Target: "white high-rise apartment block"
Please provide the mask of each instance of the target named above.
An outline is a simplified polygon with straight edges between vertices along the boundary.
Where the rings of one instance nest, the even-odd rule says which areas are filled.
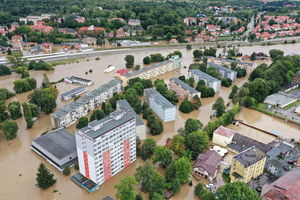
[[[105,118],[98,121],[89,122],[88,126],[76,131],[75,135],[77,148],[79,170],[82,175],[99,185],[107,181],[113,176],[136,160],[136,121],[135,116],[123,111],[115,111]]]

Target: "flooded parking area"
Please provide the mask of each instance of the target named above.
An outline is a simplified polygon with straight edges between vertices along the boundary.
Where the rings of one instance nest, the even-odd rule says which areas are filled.
[[[42,113],[32,129],[26,130],[26,124],[23,118],[16,120],[19,126],[19,130],[17,138],[11,141],[6,141],[1,133],[0,138],[0,186],[0,199],[6,200],[23,199],[55,199],[60,200],[71,199],[84,200],[82,199],[98,200],[107,195],[114,196],[115,190],[114,186],[126,175],[133,175],[137,167],[143,164],[143,160],[139,159],[131,165],[102,185],[99,190],[91,194],[80,188],[70,180],[70,176],[64,176],[51,166],[43,159],[30,149],[31,141],[46,131],[51,130],[50,116]],[[112,79],[115,73],[104,73],[103,70],[109,65],[115,66],[117,70],[125,67],[124,58],[129,53],[107,54],[100,57],[99,62],[94,58],[76,63],[62,65],[56,66],[54,71],[42,72],[44,71],[31,71],[29,74],[37,80],[39,86],[43,79],[43,74],[46,73],[50,81],[57,81],[65,77],[74,75],[94,81],[94,85],[88,86],[89,92]],[[202,105],[198,111],[194,111],[188,115],[177,111],[176,122],[164,123],[164,131],[161,135],[155,136],[148,135],[156,140],[159,145],[164,145],[167,139],[172,137],[176,134],[178,129],[182,128],[186,119],[191,118],[199,119],[204,125],[210,120],[210,116],[213,115],[212,106],[218,96],[224,97],[225,103],[229,102],[228,97],[231,89],[222,87],[220,92],[215,97],[202,99]],[[300,139],[300,129],[285,122],[264,114],[247,108],[243,108],[236,118],[261,129],[269,131],[275,130],[280,132],[283,137]],[[58,182],[55,185],[47,190],[43,191],[38,189],[35,185],[35,179],[38,166],[40,162],[46,163],[53,173]],[[230,125],[229,127],[240,133],[265,143],[273,140],[273,137],[251,129],[243,125],[237,126]],[[161,49],[149,51],[143,49],[139,52],[132,53],[135,57],[135,63],[142,65],[142,58],[153,53],[160,53],[167,55],[176,49],[171,49]],[[175,200],[186,200],[195,199],[194,194],[194,188],[186,184],[181,187],[181,192],[172,198]],[[21,77],[14,73],[9,76],[0,77],[0,86],[12,90],[13,85],[13,81]],[[193,62],[192,51],[184,49],[186,47],[179,47],[183,55],[182,66],[188,66]],[[267,51],[276,47],[274,46],[265,46],[261,47],[241,47],[240,51],[248,54],[253,51]],[[79,86],[61,82],[56,85],[59,92],[62,93]],[[158,78],[167,80],[180,74],[187,75],[187,69],[182,68],[181,71],[174,71]],[[27,101],[27,96],[32,92],[26,92],[15,96],[8,101],[16,100],[22,102]],[[300,50],[300,44],[294,45],[284,46],[277,45],[283,50],[287,49],[288,54],[292,49],[295,53]],[[61,108],[66,104],[74,100],[63,101],[58,98],[57,103],[57,109]],[[236,84],[240,86],[247,81],[247,78],[237,79]],[[73,124],[68,128],[72,133],[76,129]],[[92,73],[84,74],[92,68]],[[194,187],[196,183],[194,179],[193,183]],[[74,169],[71,174],[75,173]]]

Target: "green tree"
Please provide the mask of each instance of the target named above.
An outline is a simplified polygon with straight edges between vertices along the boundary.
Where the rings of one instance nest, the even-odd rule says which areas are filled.
[[[222,78],[221,85],[225,87],[230,87],[232,83],[232,80],[229,78],[224,78],[223,80]]]
[[[63,172],[62,170],[63,175],[67,176],[70,175],[70,171],[71,173],[70,168],[71,167],[67,166],[65,168],[64,166]]]
[[[192,49],[192,45],[191,44],[187,44],[186,48],[187,50],[191,50]]]
[[[183,101],[182,101],[179,107],[179,110],[184,113],[188,113],[192,112],[195,108],[194,104],[186,99]]]
[[[14,90],[17,94],[22,93],[28,91],[29,91],[36,88],[36,80],[33,78],[27,77],[29,78],[15,80],[13,83],[14,85],[13,90],[14,88]]]
[[[47,114],[51,113],[54,109],[56,107],[56,103],[57,95],[58,92],[56,88],[46,88],[42,89],[36,89],[28,96],[29,102],[37,105],[41,110]]]
[[[221,79],[221,75],[219,71],[214,67],[213,66],[209,66],[206,71],[206,73],[218,79]]]
[[[96,120],[100,120],[104,118],[105,116],[105,114],[103,110],[102,109],[100,110],[94,110],[93,113],[92,113],[90,118],[90,122]]]
[[[188,118],[185,123],[184,128],[185,132],[188,134],[192,132],[197,131],[201,129],[203,125],[200,121],[196,119]]]
[[[134,56],[130,55],[126,55],[125,58],[126,64],[126,68],[132,68],[134,65]]]
[[[9,103],[8,108],[8,109],[13,120],[15,120],[21,117],[22,117],[21,107],[20,103],[16,101],[13,101]]]
[[[135,198],[135,200],[143,200],[143,197],[141,193],[138,193]]]
[[[0,101],[8,99],[13,96],[15,96],[15,93],[13,93],[9,91],[5,88],[0,88]]]
[[[14,139],[17,135],[17,133],[19,128],[16,122],[12,121],[8,121],[8,120],[4,122],[1,128],[5,136],[6,140],[10,140]]]
[[[8,63],[12,65],[13,67],[18,68],[16,67],[26,66],[26,60],[27,59],[23,58],[23,56],[21,52],[12,52],[12,54],[8,56],[7,57]]]
[[[164,168],[168,166],[172,161],[172,153],[169,149],[164,146],[157,146],[154,151],[153,159],[152,157],[154,163],[159,163],[157,162],[161,163]]]
[[[233,85],[231,92],[229,96],[230,99],[235,99],[233,98],[237,97],[238,91],[238,87],[235,85]]]
[[[137,168],[135,176],[141,187],[141,189],[143,192],[147,192],[151,194],[156,193],[162,194],[162,192],[165,186],[165,181],[164,177],[159,174],[155,169],[155,167],[149,162],[147,162],[143,165],[145,166],[140,166]]]
[[[10,75],[11,73],[10,69],[7,67],[3,65],[0,65],[0,76]]]
[[[251,62],[252,61],[255,61],[256,59],[256,54],[257,53],[253,52],[250,57]]]
[[[119,181],[121,182],[114,187],[118,190],[117,191],[116,196],[117,200],[135,200],[136,196],[135,186],[137,183],[135,177],[131,176],[126,176]]]
[[[152,194],[150,198],[150,200],[164,200],[165,199],[163,195],[155,192],[155,193]]]
[[[7,108],[5,104],[5,101],[4,100],[0,100],[0,122],[1,122],[5,121],[8,117],[8,113],[6,112]]]
[[[144,91],[144,86],[141,82],[137,82],[135,83],[134,83],[132,87],[136,90],[139,96],[142,96]]]
[[[175,179],[179,181],[179,183],[187,183],[189,179],[190,175],[191,168],[191,164],[188,158],[184,157],[182,157],[175,160],[167,167],[166,172],[166,179],[171,181]]]
[[[273,61],[278,58],[282,58],[284,56],[284,52],[280,50],[276,49],[273,49],[269,51],[270,56],[272,60]]]
[[[146,160],[152,156],[156,147],[156,142],[155,140],[151,138],[147,138],[147,140],[146,138],[141,146],[140,150],[140,154],[143,160]]]
[[[151,62],[151,58],[148,56],[147,56],[143,58],[143,64],[150,64]]]
[[[192,102],[194,106],[194,109],[197,110],[201,107],[202,104],[200,99],[198,95],[195,95],[193,98]]]
[[[215,103],[214,103],[212,108],[216,111],[216,116],[219,117],[224,113],[225,113],[225,103],[222,97],[218,97]]]
[[[193,54],[194,58],[201,58],[203,55],[203,51],[197,49],[193,51]]]
[[[240,182],[236,182],[232,183],[228,183],[223,186],[219,187],[216,193],[216,198],[219,200],[259,200],[261,199],[257,192],[249,187],[247,184]]]
[[[147,117],[147,125],[151,134],[154,135],[158,135],[163,132],[164,128],[162,123],[161,120],[160,120],[156,117],[153,115],[151,115]]]
[[[205,189],[204,185],[202,183],[198,183],[195,188],[195,191],[194,192],[196,196],[200,199],[211,200],[215,200],[215,196],[209,191]]]
[[[270,87],[268,81],[264,79],[260,78],[256,78],[254,81],[250,82],[249,87],[250,96],[254,97],[258,102],[263,102],[265,98],[269,95]]]
[[[133,106],[137,103],[138,97],[139,96],[136,90],[137,89],[131,88],[130,88],[126,90],[124,94],[125,96],[125,98],[131,106]]]
[[[174,137],[173,135],[171,146],[172,151],[177,155],[178,155],[178,156],[182,154],[182,153],[185,149],[185,138],[183,136],[179,135],[175,135]]]
[[[76,125],[76,128],[79,129],[86,127],[88,124],[88,118],[86,117],[81,117]]]
[[[203,152],[203,150],[207,148],[208,144],[208,139],[209,139],[206,133],[201,131],[195,131],[197,132],[193,132],[187,135],[185,139],[185,144],[186,148],[192,152],[193,159],[195,159],[198,155],[199,154]]]
[[[36,180],[37,184],[36,185],[37,187],[44,190],[50,187],[56,183],[56,179],[53,178],[54,175],[51,172],[42,162],[39,166],[37,175]]]

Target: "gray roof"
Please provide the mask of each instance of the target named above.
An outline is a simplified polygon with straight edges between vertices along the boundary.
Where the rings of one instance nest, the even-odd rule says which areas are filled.
[[[100,136],[121,125],[135,118],[134,116],[128,113],[121,111],[114,111],[109,116],[97,121],[96,120],[89,123],[88,126],[85,127],[79,130],[89,137],[93,139],[95,139]],[[118,115],[122,115],[121,118],[117,119],[114,117]]]
[[[294,147],[294,145],[284,142],[282,142],[277,146],[273,147],[270,151],[267,152],[267,154],[270,159],[273,159],[278,158],[276,157],[282,153],[285,154],[291,151]]]
[[[119,100],[117,101],[116,102],[117,106],[120,110],[125,111],[128,113],[133,114],[131,115],[135,116],[136,120],[136,125],[139,126],[144,125],[144,123],[141,119],[136,113],[132,107],[130,105],[127,100]]]
[[[266,98],[264,101],[265,103],[265,101],[269,103],[270,103],[270,100],[275,105],[279,104],[280,105],[285,105],[297,100],[296,98],[292,97],[291,96],[287,94],[281,93],[277,92],[279,93],[275,93],[268,96]]]
[[[154,101],[164,109],[175,107],[176,106],[171,103],[163,96],[154,88],[148,88],[144,90],[144,94],[145,98],[150,98],[154,99]]]
[[[74,102],[71,103],[67,105],[62,109],[59,110],[52,114],[51,115],[55,117],[62,117],[71,112],[80,106],[85,104],[89,102],[91,100],[100,95],[101,95],[101,93],[105,92],[111,88],[117,86],[115,85],[120,84],[123,82],[119,79],[114,79],[94,90],[88,94],[82,97],[81,97]]]
[[[61,95],[62,97],[66,97],[71,95],[71,96],[76,94],[87,90],[87,88],[83,86],[79,86],[81,87],[77,87],[62,94]]]
[[[102,199],[104,200],[114,200],[112,197],[108,196],[107,196]]]
[[[225,71],[223,72],[230,73],[235,73],[235,71],[230,69],[226,67],[224,67],[218,64],[210,62],[209,64],[208,62],[208,66],[210,66],[214,67],[218,70]]]
[[[250,166],[255,163],[265,158],[265,153],[258,148],[254,146],[251,147],[241,152],[235,156],[234,157],[234,158],[246,167]]]
[[[70,81],[79,80],[77,81],[88,82],[93,82],[91,80],[78,77],[74,76],[70,76],[72,77],[66,77],[66,79],[69,79]]]
[[[162,62],[149,66],[150,67],[141,68],[140,70],[134,71],[130,73],[123,75],[128,78],[133,77],[148,71],[158,67],[160,67],[172,62],[173,61],[167,60]]]
[[[235,62],[237,62],[237,64],[241,64],[248,65],[252,66],[254,64],[252,63],[247,62],[236,60],[227,59],[215,57],[209,57],[209,58],[221,61],[225,61],[230,63]]]
[[[238,152],[244,151],[244,150],[249,148],[253,146],[255,146],[257,147],[265,153],[269,151],[272,147],[270,144],[265,144],[248,137],[240,134],[239,133],[235,133],[231,143],[227,145],[227,147],[234,150]]]
[[[34,142],[36,143],[51,154],[58,159],[61,159],[75,152],[76,152],[76,147],[75,136],[67,131],[67,130],[60,128],[62,129],[57,129],[53,131],[46,133],[35,139],[33,141],[33,146],[39,150],[41,150],[36,145],[35,147]]]
[[[216,79],[216,78],[209,75],[201,71],[196,69],[193,69],[189,71],[194,74],[195,74],[195,75],[200,77],[208,81],[215,82],[220,82],[220,80]]]
[[[197,90],[186,83],[177,78],[171,78],[170,80],[174,82],[176,84],[181,86],[184,90],[189,91],[191,94],[198,93],[200,92],[198,91]]]
[[[60,28],[59,27],[58,32],[65,32],[71,34],[75,34],[78,32],[74,29],[70,28]]]

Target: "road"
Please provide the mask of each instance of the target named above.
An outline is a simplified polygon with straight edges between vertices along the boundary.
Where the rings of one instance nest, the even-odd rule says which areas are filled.
[[[255,21],[255,19],[254,14],[251,19],[251,20],[247,26],[247,28],[246,32],[244,32],[243,36],[246,36],[246,40],[244,41],[248,42],[248,36],[250,32],[254,27]]]

